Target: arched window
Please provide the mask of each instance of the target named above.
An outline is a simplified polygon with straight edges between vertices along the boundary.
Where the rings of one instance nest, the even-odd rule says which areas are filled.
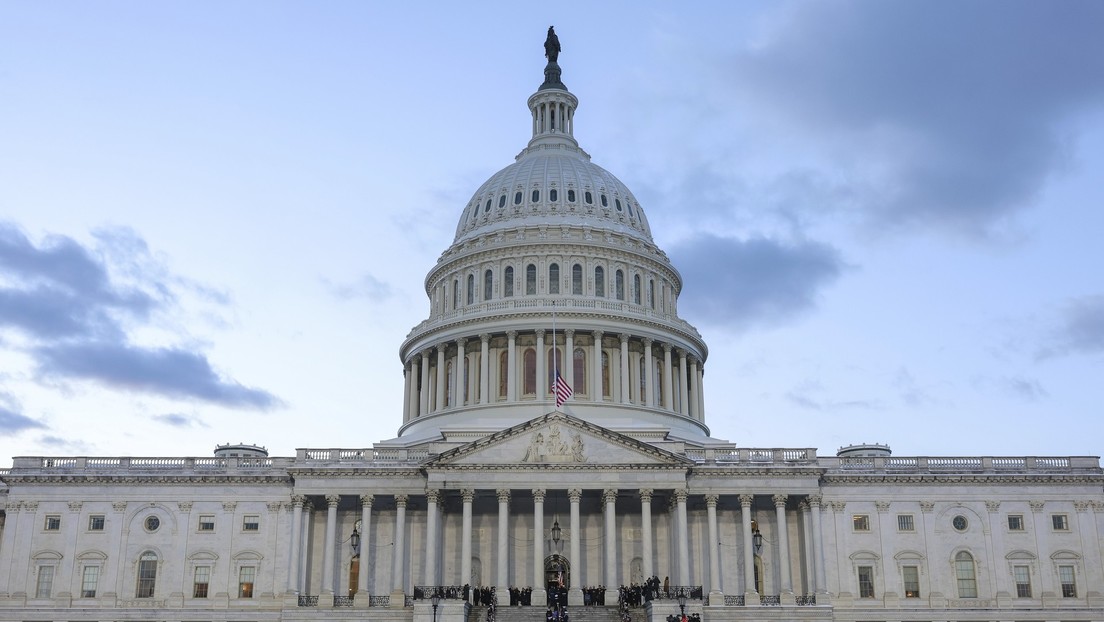
[[[534,348],[527,348],[523,355],[523,393],[526,395],[535,395],[536,391],[536,354]]]
[[[514,204],[516,205],[520,205],[522,201],[523,197],[523,193],[521,191],[517,191],[514,198]]]
[[[498,206],[500,208],[504,207],[507,198],[505,194],[502,194],[499,199]]]
[[[535,203],[540,201],[540,191],[538,190],[533,190],[532,193],[531,198],[531,202]]]
[[[602,397],[610,397],[610,363],[608,354],[606,352],[602,352],[601,358],[602,364]]]
[[[484,211],[485,214],[489,212],[492,203],[492,199],[488,198],[485,204]]]
[[[655,308],[655,285],[654,280],[649,279],[649,283],[648,292],[649,305],[652,310],[656,309]]]
[[[585,191],[584,194],[584,200],[586,204],[591,204],[593,203],[593,199],[592,194],[590,191]]]
[[[492,271],[488,269],[484,274],[483,300],[487,301],[491,300],[493,292],[493,280]]]
[[[600,266],[596,267],[594,272],[595,284],[595,295],[599,297],[605,297],[605,288],[604,269]]]
[[[454,281],[452,290],[452,310],[456,310],[459,305],[459,294],[460,288],[459,281],[458,279]]]
[[[639,401],[638,403],[643,404],[647,403],[646,380],[647,369],[645,362],[645,358],[642,354],[638,359],[638,391]]]
[[[547,359],[547,366],[548,382],[546,386],[551,395],[555,382],[555,375],[557,371],[562,375],[563,371],[562,350],[558,347],[549,348]]]
[[[552,202],[556,202],[558,198],[558,193],[556,189],[550,189],[549,194],[549,200]]]
[[[450,407],[455,406],[455,385],[454,364],[451,360],[446,363],[446,379],[447,385],[445,406]]]
[[[582,348],[575,348],[573,355],[573,392],[578,395],[583,395],[587,393],[586,354]]]
[[[469,360],[469,355],[466,354],[464,358],[460,362],[462,373],[462,386],[459,393],[460,399],[459,405],[463,405],[468,404],[470,399],[469,392],[470,383],[469,372],[472,366]]]
[[[955,557],[955,571],[959,598],[977,598],[977,586],[974,559],[972,555],[965,551],[961,551]]]
[[[507,266],[504,272],[503,284],[504,290],[504,297],[512,297],[514,294],[514,270],[512,266]]]
[[[136,598],[153,598],[155,593],[158,559],[156,554],[151,551],[145,551],[140,557],[138,566]]]
[[[601,193],[600,197],[602,206],[604,207],[608,207],[608,200],[606,195]]]
[[[469,274],[467,278],[467,287],[466,304],[471,305],[475,303],[474,296],[475,289],[474,275]]]
[[[624,272],[619,269],[615,271],[615,294],[617,300],[625,300],[624,281]]]
[[[548,276],[548,289],[550,294],[560,294],[560,284],[559,267],[558,263],[553,263],[549,265]]]
[[[574,264],[572,268],[572,295],[583,295],[583,272],[581,264]]]
[[[657,358],[655,360],[655,368],[653,378],[653,390],[655,398],[655,404],[660,407],[664,402],[662,388],[664,383],[662,382],[663,376],[663,361]]]
[[[638,274],[633,276],[633,300],[634,304],[641,305],[641,279]]]
[[[526,295],[536,295],[536,266],[533,264],[529,264],[526,269]]]
[[[576,200],[575,190],[570,188],[567,192],[567,198],[568,202],[574,203]]]
[[[499,397],[505,399],[508,394],[508,383],[510,375],[508,366],[509,360],[508,352],[504,351],[500,353],[499,370]]]

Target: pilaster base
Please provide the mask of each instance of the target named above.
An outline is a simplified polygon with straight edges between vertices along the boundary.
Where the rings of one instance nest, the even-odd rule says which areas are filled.
[[[760,594],[756,592],[752,591],[745,592],[745,606],[759,606],[761,603]]]
[[[795,594],[791,591],[785,591],[780,594],[780,606],[796,606],[796,598]]]
[[[547,591],[544,589],[533,589],[530,596],[531,606],[538,607],[547,607]]]
[[[581,589],[577,588],[569,588],[568,593],[568,606],[584,606],[584,597]]]
[[[724,593],[720,591],[710,591],[708,595],[708,606],[713,607],[724,606]]]
[[[401,609],[405,608],[405,593],[401,590],[394,590],[390,593],[389,602],[389,608],[396,609]]]
[[[367,592],[357,592],[354,596],[353,607],[357,609],[368,609],[370,602],[370,594]]]

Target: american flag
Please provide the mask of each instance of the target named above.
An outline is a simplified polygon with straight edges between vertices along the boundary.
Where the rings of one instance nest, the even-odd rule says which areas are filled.
[[[573,395],[573,391],[569,384],[568,384],[557,371],[554,386],[554,391],[556,399],[556,407],[559,408]]]

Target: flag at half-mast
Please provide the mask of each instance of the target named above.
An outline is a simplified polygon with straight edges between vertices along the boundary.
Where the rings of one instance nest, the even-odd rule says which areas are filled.
[[[554,385],[554,390],[556,401],[556,407],[559,408],[573,395],[573,391],[570,385],[565,381],[561,375],[557,371]]]

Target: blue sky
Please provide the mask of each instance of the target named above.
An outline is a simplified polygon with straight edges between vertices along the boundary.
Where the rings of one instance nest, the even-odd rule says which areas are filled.
[[[1104,38],[1104,5],[1094,2],[959,2],[565,3],[552,14],[520,3],[8,2],[0,5],[0,465],[16,455],[207,455],[220,442],[252,442],[285,456],[298,447],[362,447],[394,435],[402,419],[401,339],[429,311],[422,278],[452,239],[461,210],[484,179],[511,162],[530,136],[526,99],[542,81],[544,32],[553,23],[562,43],[563,80],[580,99],[575,136],[596,161],[629,185],[648,213],[655,238],[685,277],[679,313],[700,328],[710,347],[704,399],[713,436],[756,447],[816,447],[825,455],[850,442],[888,442],[898,455],[1099,455],[1104,366],[1104,188]]]

